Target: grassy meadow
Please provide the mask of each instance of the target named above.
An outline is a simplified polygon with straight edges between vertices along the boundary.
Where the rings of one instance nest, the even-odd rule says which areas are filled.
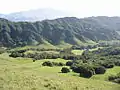
[[[119,70],[120,72],[120,67],[114,67],[113,69],[109,69],[106,74],[102,75],[96,75],[91,78],[92,79],[87,79],[79,77],[79,74],[78,74],[71,72],[66,74],[60,73],[60,71],[62,67],[57,66],[55,67],[50,67],[44,66],[44,67],[41,65],[43,61],[48,61],[48,60],[56,62],[61,62],[66,63],[67,61],[68,60],[61,59],[57,59],[39,60],[35,62],[32,62],[32,60],[27,58],[12,58],[8,56],[8,53],[5,53],[0,55],[0,90],[120,90],[120,85],[118,84],[106,81],[105,81],[107,76],[109,73],[114,74],[112,73],[116,74]]]

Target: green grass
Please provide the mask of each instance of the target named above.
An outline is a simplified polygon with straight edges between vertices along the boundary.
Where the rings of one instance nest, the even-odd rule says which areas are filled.
[[[82,54],[84,50],[72,50],[72,53],[76,55],[81,55]]]
[[[82,54],[84,50],[72,50],[72,54],[73,53],[76,55],[81,55]],[[97,48],[102,48],[104,47],[100,47],[92,49],[88,50],[90,51],[94,51],[99,49]]]
[[[59,54],[59,52],[55,51],[35,51],[29,50],[25,52],[26,53],[23,53],[27,55],[28,53],[32,54],[39,53],[50,53],[55,54]]]
[[[40,49],[44,49],[42,48],[49,49],[54,49],[59,48],[51,44],[46,41],[45,40],[43,44],[36,45],[35,47],[35,45],[31,46],[32,45],[29,46],[17,47],[13,49],[11,49],[11,51],[14,50],[22,50],[31,48]]]
[[[64,48],[68,48],[72,47],[72,45],[68,43],[66,43],[63,41],[61,41],[59,45],[56,45],[56,47],[63,49]]]
[[[33,63],[31,59],[15,58],[10,58],[7,53],[3,53],[5,54],[0,55],[0,90],[120,90],[120,85],[114,83],[101,80],[91,79],[87,79],[79,77],[77,76],[80,74],[76,74],[72,72],[66,74],[60,73],[60,71],[62,67],[44,67],[41,65],[44,60],[39,60]],[[115,68],[109,70],[108,73],[115,73],[119,71],[120,70],[119,67],[115,67]],[[60,59],[54,60],[56,59],[51,59],[51,61],[60,62],[66,63],[68,61],[66,60]],[[44,61],[49,61],[47,60],[46,60]]]
[[[94,51],[100,49],[98,48],[102,49],[104,47],[99,47],[91,49],[88,51]]]
[[[120,67],[115,67],[111,69],[107,69],[107,72],[105,74],[101,75],[94,75],[92,78],[92,79],[105,80],[107,81],[108,80],[108,76],[115,75],[119,73],[120,71]]]

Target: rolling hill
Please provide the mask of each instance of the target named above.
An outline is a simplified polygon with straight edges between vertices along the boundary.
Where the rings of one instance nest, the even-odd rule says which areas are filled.
[[[103,80],[107,75],[112,73],[114,74],[120,71],[120,67],[116,67],[112,69],[108,69],[110,70],[104,75],[96,75],[90,79],[83,78],[73,72],[67,73],[60,73],[60,71],[62,67],[42,67],[42,62],[46,61],[44,60],[39,60],[35,62],[31,62],[33,61],[29,58],[13,58],[9,57],[7,53],[3,53],[5,54],[0,54],[0,90],[118,90],[120,89],[120,85],[115,83],[110,82]],[[64,62],[64,63],[68,60],[56,59],[52,61]]]

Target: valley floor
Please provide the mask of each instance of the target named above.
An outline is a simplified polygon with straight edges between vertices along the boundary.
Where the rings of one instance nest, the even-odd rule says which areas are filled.
[[[44,67],[40,64],[44,61],[42,60],[41,60],[34,62],[33,63],[31,59],[27,59],[19,58],[14,59],[10,57],[9,57],[7,53],[5,53],[0,55],[0,90],[120,90],[120,85],[118,84],[106,81],[105,80],[105,79],[109,73],[114,72],[114,74],[120,71],[120,67],[115,67],[112,69],[107,71],[107,73],[100,78],[99,75],[95,76],[94,75],[91,79],[87,79],[79,77],[78,77],[79,75],[72,72],[66,74],[60,73],[60,71],[62,67]],[[67,60],[58,59],[54,61],[58,62],[56,61],[61,61],[65,63]]]

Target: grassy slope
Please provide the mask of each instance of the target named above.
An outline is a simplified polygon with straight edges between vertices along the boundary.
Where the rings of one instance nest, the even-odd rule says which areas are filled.
[[[71,52],[76,55],[81,55],[82,54],[84,50],[72,50]]]
[[[32,48],[44,49],[42,48],[49,49],[61,49],[68,48],[72,47],[72,45],[64,42],[65,41],[61,41],[59,45],[53,45],[46,41],[44,41],[43,44],[35,45],[37,46],[33,45],[34,46],[30,45],[21,47],[18,47],[10,50],[22,50]],[[85,43],[84,43],[80,41],[78,41],[80,42],[76,41],[78,44],[79,45],[86,45],[84,46],[89,45],[95,45],[96,43],[92,41],[88,40],[90,41],[88,41]]]
[[[81,55],[82,54],[84,50],[72,50],[72,53],[76,55]],[[100,47],[92,49],[88,50],[90,51],[94,51],[99,49],[97,48],[102,48],[104,47]]]
[[[42,67],[41,64],[44,61],[42,60],[34,62],[33,63],[31,59],[26,59],[18,58],[14,59],[9,57],[8,56],[7,54],[3,54],[1,55],[0,56],[0,90],[118,90],[120,89],[120,85],[113,83],[100,80],[86,79],[80,77],[76,77],[77,74],[70,72],[72,73],[65,74],[59,73],[61,69],[61,67]],[[60,59],[54,61],[60,62],[62,62],[61,61],[65,63],[67,61]],[[119,69],[120,71],[120,68]]]
[[[111,69],[108,69],[106,73],[103,75],[96,75],[92,77],[92,79],[105,80],[107,81],[108,80],[108,76],[115,75],[120,72],[120,67],[115,67]]]

